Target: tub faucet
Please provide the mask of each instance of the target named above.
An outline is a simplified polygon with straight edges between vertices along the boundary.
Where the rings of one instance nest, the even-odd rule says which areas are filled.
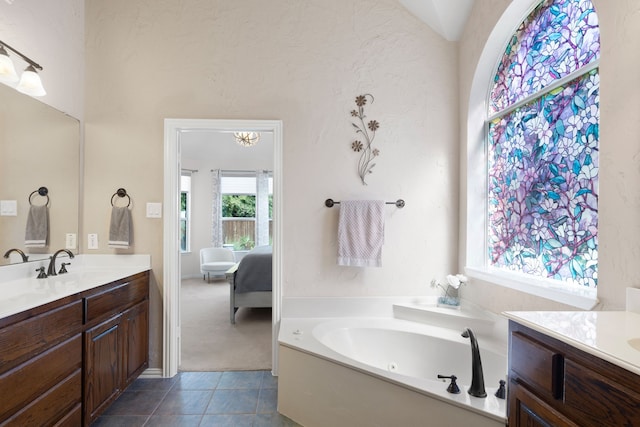
[[[471,395],[477,397],[486,397],[487,395],[485,390],[483,372],[479,348],[477,341],[471,329],[467,328],[462,332],[462,337],[466,338],[470,338],[472,355],[472,382],[468,392]]]
[[[13,249],[9,249],[4,255],[4,258],[8,259],[11,253],[13,252],[17,252],[22,257],[22,261],[25,262],[29,261],[28,260],[28,256],[21,250],[17,248],[11,248]]]
[[[70,258],[74,258],[74,254],[69,250],[65,249],[60,249],[54,253],[50,259],[50,262],[47,271],[47,276],[55,276],[57,275],[55,266],[55,262],[58,255],[63,252],[67,253]]]

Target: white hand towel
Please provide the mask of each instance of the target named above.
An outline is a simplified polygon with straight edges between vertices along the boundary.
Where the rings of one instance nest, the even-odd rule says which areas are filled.
[[[372,267],[381,267],[382,246],[384,242],[384,201],[366,200],[357,200],[355,201],[342,201],[340,205],[340,211],[338,229],[338,265],[347,266]]]
[[[28,214],[25,233],[25,247],[40,248],[46,247],[48,243],[49,223],[48,207],[44,205],[39,206],[31,205]]]
[[[110,225],[108,246],[112,248],[117,248],[124,249],[129,248],[131,241],[131,217],[129,207],[122,207],[112,206],[111,221]]]

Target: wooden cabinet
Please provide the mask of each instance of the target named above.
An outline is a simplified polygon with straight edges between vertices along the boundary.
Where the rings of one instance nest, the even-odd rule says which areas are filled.
[[[84,388],[85,392],[84,407],[84,424],[88,425],[98,417],[148,365],[148,274],[143,274],[110,285],[85,298],[85,315],[87,328],[84,334]]]
[[[122,357],[123,353],[122,346],[123,341],[121,320],[121,316],[117,316],[85,331],[85,347],[84,351],[85,357],[84,361],[85,369],[84,375],[85,381],[85,418],[90,421],[95,419],[101,413],[118,397],[122,390]]]
[[[1,319],[0,326],[0,426],[70,426],[89,425],[148,365],[148,291],[149,273],[145,272]]]
[[[147,299],[123,313],[124,346],[123,350],[125,357],[123,364],[124,385],[127,386],[137,378],[148,366],[148,352],[149,344],[148,340],[149,316],[149,304]]]
[[[640,409],[639,376],[618,366],[571,346],[568,344],[510,320],[509,357],[508,418],[510,427],[528,426],[609,426],[640,425]]]
[[[51,425],[65,418],[81,404],[82,396],[81,370],[82,364],[82,304],[78,301],[62,301],[42,309],[20,314],[0,321],[0,403],[0,425],[15,426],[34,426]]]

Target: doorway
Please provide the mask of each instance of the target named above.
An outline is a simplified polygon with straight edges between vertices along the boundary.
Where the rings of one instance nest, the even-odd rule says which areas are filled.
[[[163,377],[171,377],[177,374],[180,361],[180,287],[181,273],[180,268],[179,207],[181,166],[180,161],[180,142],[185,133],[194,131],[231,132],[239,129],[257,132],[270,132],[273,136],[273,264],[272,335],[272,373],[277,376],[277,333],[281,315],[282,257],[281,243],[282,221],[282,122],[275,120],[220,120],[198,119],[165,119],[164,128],[164,224],[163,263],[164,267],[163,280],[164,284],[163,301],[164,306],[163,315]]]

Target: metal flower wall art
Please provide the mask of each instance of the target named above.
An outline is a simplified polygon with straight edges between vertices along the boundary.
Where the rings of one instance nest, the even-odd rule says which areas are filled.
[[[361,154],[358,163],[358,173],[361,179],[363,185],[367,185],[366,180],[367,175],[371,173],[375,165],[374,161],[375,157],[379,156],[380,151],[372,146],[376,132],[380,126],[379,122],[375,120],[370,120],[365,126],[365,120],[364,107],[369,99],[372,104],[375,98],[370,94],[356,96],[355,102],[358,108],[351,111],[351,116],[357,119],[355,123],[352,124],[356,132],[356,139],[351,143],[351,147],[354,152]]]

